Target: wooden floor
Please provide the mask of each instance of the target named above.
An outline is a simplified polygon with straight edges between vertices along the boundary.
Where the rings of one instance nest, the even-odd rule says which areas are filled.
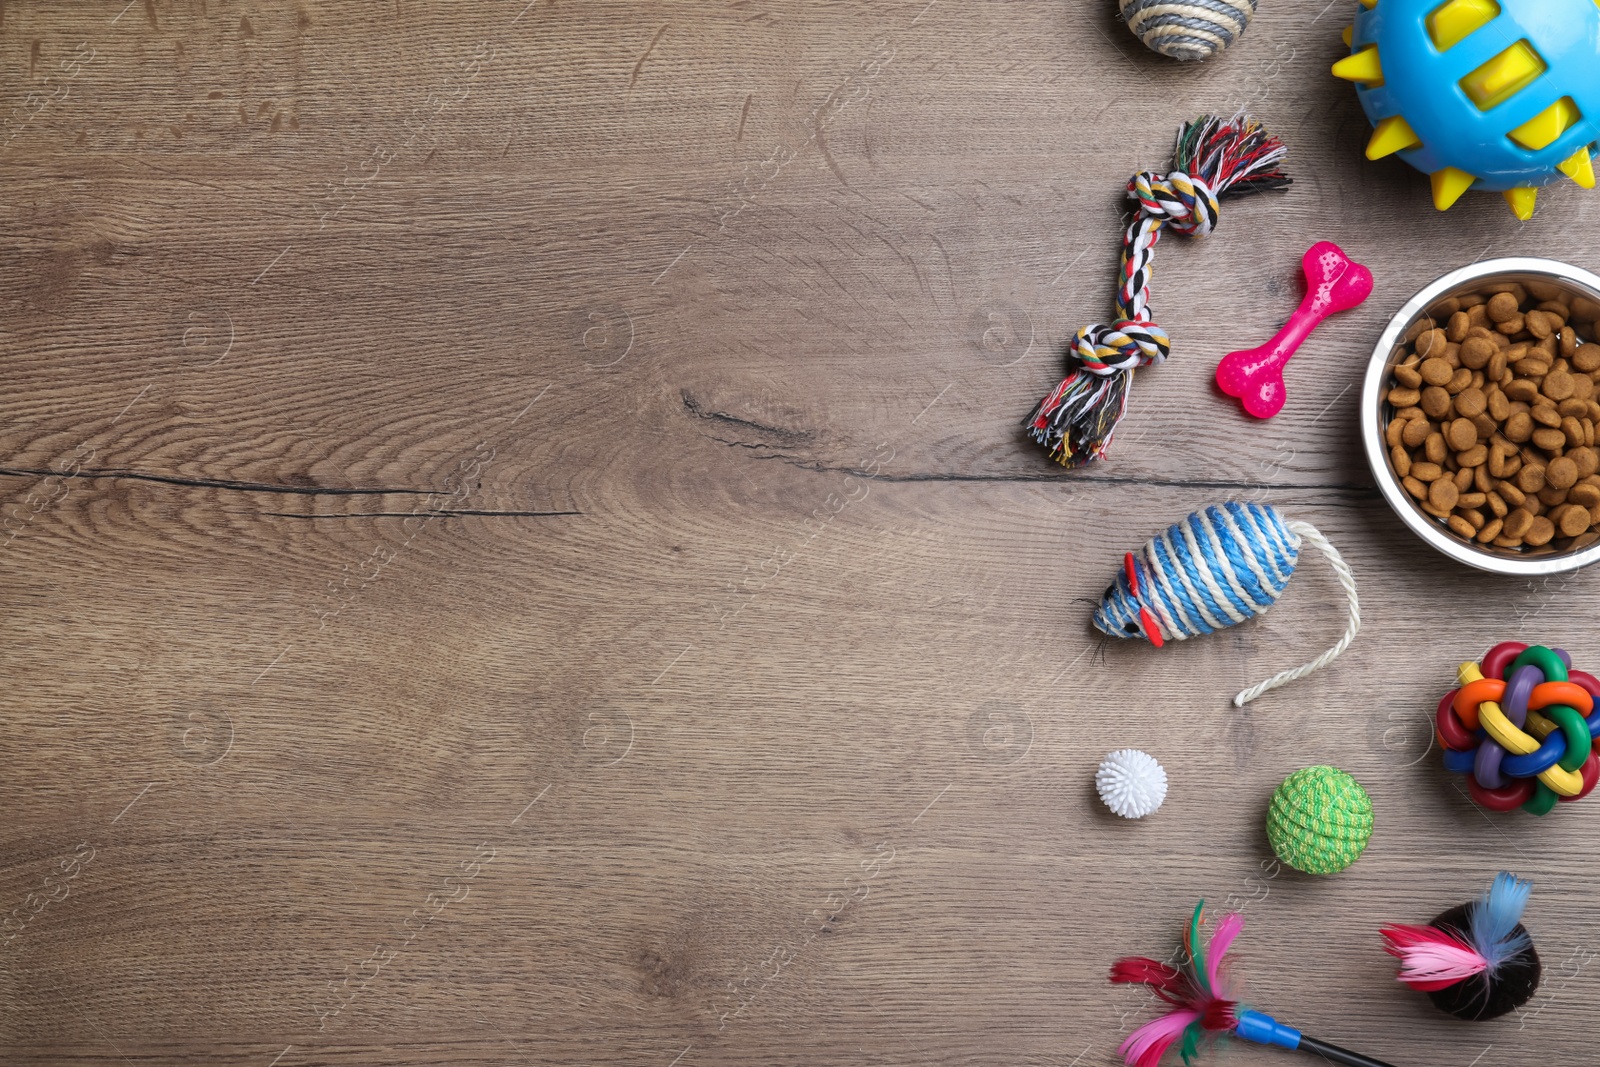
[[[1327,75],[1355,0],[1269,0],[1237,48],[1200,67],[1148,54],[1099,0],[349,2],[0,3],[6,106],[0,153],[4,647],[0,799],[0,1061],[30,1065],[1106,1065],[1151,1001],[1104,979],[1118,954],[1166,955],[1196,898],[1246,910],[1237,956],[1253,1004],[1322,1037],[1406,1067],[1576,1063],[1590,1056],[1599,799],[1536,818],[1479,812],[1430,750],[1429,714],[1457,664],[1505,638],[1564,644],[1590,670],[1600,659],[1596,573],[1530,584],[1462,570],[1412,538],[1376,495],[1357,440],[1356,382],[1382,323],[1426,281],[1478,257],[1541,253],[1597,269],[1598,194],[1555,188],[1525,226],[1489,195],[1437,216],[1420,174],[1361,158],[1368,127],[1350,90]],[[1180,119],[1247,106],[1290,143],[1291,191],[1227,205],[1214,238],[1161,245],[1154,308],[1176,341],[1172,360],[1139,378],[1110,461],[1061,471],[1019,435],[1019,420],[1060,375],[1065,339],[1107,313],[1127,176],[1163,165]],[[1232,498],[1269,502],[1323,529],[1356,568],[1367,627],[1335,667],[1237,712],[1232,693],[1329,645],[1341,628],[1338,585],[1312,562],[1264,620],[1166,650],[1119,642],[1097,657],[1087,615],[1126,551],[1194,508]],[[1426,918],[1477,893],[1501,867],[1535,880],[1529,923],[1548,968],[1538,1001],[1496,1024],[1458,1024],[1396,984],[1377,926]],[[1221,353],[1263,342],[1296,304],[1299,254],[1318,238],[1336,239],[1378,276],[1374,299],[1325,326],[1290,367],[1287,410],[1251,423],[1209,383]],[[1315,762],[1344,766],[1372,791],[1378,822],[1368,855],[1341,877],[1314,880],[1273,864],[1261,823],[1274,784]],[[1167,806],[1145,823],[1115,820],[1093,796],[1096,762],[1123,745],[1148,749],[1172,775]],[[1207,1063],[1290,1063],[1293,1053],[1233,1047]]]

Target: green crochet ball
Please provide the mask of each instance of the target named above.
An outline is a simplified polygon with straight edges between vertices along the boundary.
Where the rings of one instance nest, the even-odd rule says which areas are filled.
[[[1298,870],[1313,874],[1333,874],[1350,866],[1363,852],[1371,836],[1373,820],[1370,796],[1350,774],[1331,766],[1314,766],[1294,772],[1275,789],[1269,808],[1266,827],[1271,846],[1281,861]]]

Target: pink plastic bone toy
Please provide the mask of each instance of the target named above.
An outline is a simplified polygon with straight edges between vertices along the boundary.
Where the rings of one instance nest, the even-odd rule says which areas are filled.
[[[1370,295],[1374,281],[1369,269],[1351,260],[1336,244],[1321,240],[1305,253],[1302,264],[1308,290],[1300,305],[1282,329],[1266,344],[1254,349],[1228,353],[1218,366],[1215,380],[1224,393],[1239,398],[1248,414],[1263,419],[1278,415],[1287,400],[1283,368],[1314,329],[1329,315],[1356,307]]]

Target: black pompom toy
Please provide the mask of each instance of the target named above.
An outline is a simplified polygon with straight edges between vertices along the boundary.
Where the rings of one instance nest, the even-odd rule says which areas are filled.
[[[1499,1017],[1526,1003],[1537,990],[1542,966],[1528,930],[1519,922],[1531,892],[1531,884],[1502,871],[1482,898],[1441,913],[1427,926],[1388,925],[1382,930],[1388,952],[1403,961],[1399,980],[1427,994],[1437,1007],[1459,1018],[1474,1021]]]

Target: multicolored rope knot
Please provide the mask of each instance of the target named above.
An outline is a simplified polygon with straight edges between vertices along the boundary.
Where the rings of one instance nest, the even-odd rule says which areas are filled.
[[[1600,753],[1592,741],[1600,732],[1600,711],[1596,710],[1600,679],[1573,668],[1565,650],[1506,641],[1492,648],[1479,663],[1463,663],[1458,670],[1459,687],[1447,693],[1438,705],[1435,720],[1447,770],[1467,775],[1468,791],[1475,802],[1491,810],[1508,811],[1518,807],[1535,815],[1545,815],[1560,801],[1574,801],[1588,795],[1600,780]]]
[[[1142,171],[1128,181],[1127,196],[1139,206],[1124,235],[1116,300],[1117,320],[1110,325],[1090,325],[1077,332],[1067,354],[1068,376],[1034,409],[1025,422],[1029,436],[1049,450],[1050,457],[1068,468],[1082,466],[1104,455],[1126,407],[1129,381],[1134,370],[1164,362],[1171,350],[1168,334],[1151,319],[1148,306],[1153,252],[1164,228],[1193,237],[1205,237],[1217,226],[1221,198],[1286,187],[1291,181],[1278,169],[1286,148],[1253,120],[1241,115],[1228,121],[1207,115],[1180,128],[1175,145],[1172,170],[1166,176]]]

